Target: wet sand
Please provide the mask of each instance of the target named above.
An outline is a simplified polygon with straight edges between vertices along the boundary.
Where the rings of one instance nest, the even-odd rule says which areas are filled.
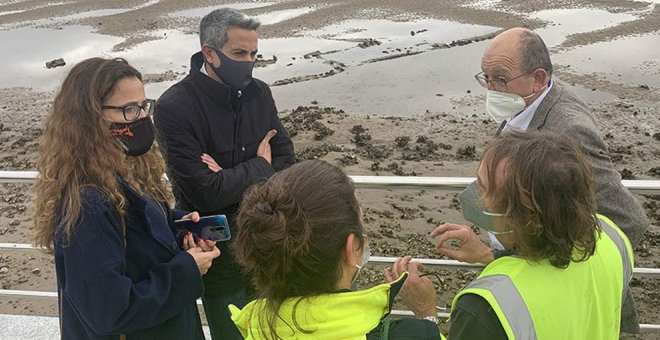
[[[261,64],[254,75],[270,83],[286,127],[292,133],[298,160],[319,158],[341,166],[352,175],[475,176],[478,157],[498,126],[484,113],[484,92],[471,77],[478,72],[481,53],[493,34],[504,28],[521,25],[535,29],[547,40],[556,69],[555,79],[569,85],[590,105],[610,151],[614,167],[627,179],[660,179],[660,60],[660,5],[638,1],[432,1],[276,1],[252,3],[233,1],[61,1],[60,5],[43,0],[6,1],[0,7],[0,49],[11,52],[0,56],[0,170],[33,170],[41,126],[59,82],[72,64],[95,55],[125,57],[145,74],[148,95],[155,97],[187,73],[190,55],[199,47],[195,35],[200,16],[219,3],[232,4],[265,22],[260,31]],[[438,257],[427,234],[442,221],[462,222],[455,193],[436,190],[360,190],[373,255]],[[4,289],[55,291],[54,268],[52,257],[38,252],[3,251],[0,255],[0,281]],[[0,242],[28,243],[33,213],[31,185],[1,184],[0,189]],[[636,266],[660,268],[660,196],[638,196],[653,224],[636,250]],[[634,278],[632,285],[643,323],[660,323],[660,279]],[[0,297],[0,313],[57,316],[56,299]],[[454,293],[478,274],[475,270],[426,270],[440,274],[441,282],[436,282],[441,306],[450,304]],[[383,278],[374,266],[361,275],[361,286],[380,283]],[[48,70],[43,63],[64,56],[66,67]],[[628,338],[660,340],[660,334],[645,334]]]

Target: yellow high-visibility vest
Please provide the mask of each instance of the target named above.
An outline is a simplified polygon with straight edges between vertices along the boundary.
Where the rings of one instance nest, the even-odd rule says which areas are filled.
[[[597,215],[601,231],[597,237],[596,249],[594,255],[584,262],[571,262],[566,269],[556,268],[547,261],[530,261],[514,256],[505,256],[497,259],[488,265],[477,279],[469,284],[457,294],[453,301],[453,308],[463,294],[476,294],[484,298],[496,313],[509,339],[569,340],[574,339],[619,339],[621,308],[634,266],[632,248],[626,236],[611,220],[601,215]]]

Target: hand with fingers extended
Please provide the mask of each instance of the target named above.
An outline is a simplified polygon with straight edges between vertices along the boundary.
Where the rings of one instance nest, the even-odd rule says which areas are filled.
[[[203,153],[201,157],[202,162],[207,165],[208,169],[215,173],[216,173],[222,170],[222,169],[213,158],[209,155],[205,153]]]
[[[214,242],[200,239],[196,245],[193,234],[189,233],[184,236],[184,249],[188,248],[186,251],[193,257],[197,265],[201,275],[205,274],[211,266],[213,259],[220,256],[220,250],[216,246]]]
[[[423,264],[416,262],[411,262],[412,257],[406,256],[396,260],[391,269],[384,269],[384,275],[387,281],[391,282],[400,277],[406,270],[409,274],[405,282],[398,295],[407,306],[412,310],[416,317],[421,318],[432,316],[436,316],[436,291],[431,281],[425,277],[421,277],[419,272]]]
[[[440,253],[448,256],[453,259],[470,263],[477,263],[488,264],[494,260],[492,251],[487,245],[483,243],[475,232],[469,226],[447,223],[441,225],[432,231],[431,236],[436,238],[436,250]],[[445,241],[456,240],[461,244],[455,249],[445,246]]]
[[[270,164],[272,164],[272,159],[270,141],[277,133],[277,130],[273,129],[269,131],[260,143],[258,147],[256,155],[263,158]]]

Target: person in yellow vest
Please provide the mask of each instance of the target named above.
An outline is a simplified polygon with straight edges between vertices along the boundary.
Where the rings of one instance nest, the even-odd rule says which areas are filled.
[[[231,318],[245,339],[420,339],[440,339],[440,332],[435,319],[436,309],[434,304],[423,304],[423,308],[411,306],[417,318],[390,321],[387,317],[394,299],[409,275],[404,274],[388,283],[364,290],[351,290],[362,267],[366,264],[370,254],[361,209],[354,192],[353,182],[342,170],[323,161],[314,160],[299,163],[274,175],[266,182],[249,189],[241,203],[237,220],[239,230],[234,241],[234,254],[237,260],[251,275],[260,296],[241,309],[230,304]],[[416,280],[408,284],[426,284],[423,291],[429,294],[423,300],[431,301],[436,296],[431,282]],[[410,276],[420,277],[416,265],[410,265]]]
[[[520,133],[512,132],[497,138],[486,149],[478,171],[478,180],[459,195],[462,212],[465,218],[479,227],[494,233],[505,248],[505,253],[494,254],[468,226],[446,223],[433,230],[437,251],[457,260],[488,265],[477,278],[462,289],[453,300],[448,339],[619,339],[622,300],[632,275],[633,263],[632,247],[624,233],[608,218],[597,213],[592,172],[576,143],[568,137],[547,133]],[[423,293],[410,292],[405,285],[401,294],[407,304],[413,304],[427,297]],[[396,261],[389,278],[408,269],[411,258],[403,258]],[[445,243],[451,240],[460,243],[457,249]]]

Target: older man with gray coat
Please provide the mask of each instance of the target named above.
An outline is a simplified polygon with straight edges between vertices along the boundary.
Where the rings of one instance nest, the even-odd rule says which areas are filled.
[[[639,243],[644,232],[650,223],[641,205],[621,183],[621,176],[612,166],[608,150],[596,127],[596,119],[591,113],[587,105],[576,96],[571,90],[552,80],[553,69],[548,50],[544,42],[535,32],[522,28],[514,28],[497,35],[486,49],[483,55],[481,65],[482,71],[475,76],[478,82],[487,89],[486,110],[496,122],[501,124],[496,134],[512,129],[526,131],[549,130],[574,138],[580,145],[593,169],[596,180],[596,196],[599,212],[611,218],[628,237],[633,247]],[[623,305],[621,330],[630,333],[639,333],[639,322],[632,298],[629,292]]]

